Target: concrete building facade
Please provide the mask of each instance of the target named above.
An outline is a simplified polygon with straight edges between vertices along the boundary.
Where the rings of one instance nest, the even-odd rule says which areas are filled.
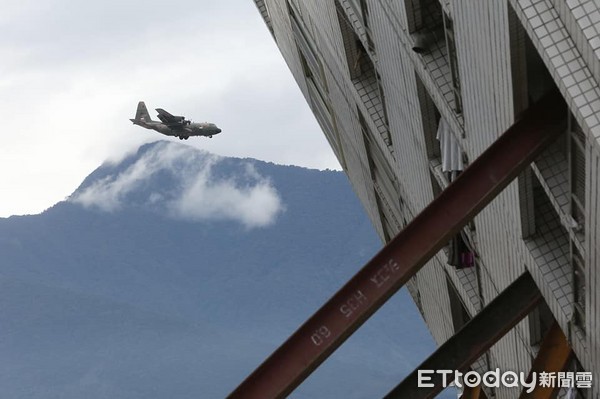
[[[600,199],[600,4],[593,0],[402,0],[254,0],[314,114],[382,240],[389,241],[466,167],[508,129],[530,105],[549,91],[558,89],[565,101],[564,134],[501,193],[408,283],[408,288],[435,340],[441,345],[526,270],[531,274],[543,295],[544,302],[499,341],[471,367],[480,372],[496,369],[529,372],[546,331],[555,320],[565,335],[576,357],[568,364],[571,371],[592,373],[592,387],[575,390],[576,397],[600,399]],[[487,397],[512,398],[519,396],[514,388],[487,389]]]

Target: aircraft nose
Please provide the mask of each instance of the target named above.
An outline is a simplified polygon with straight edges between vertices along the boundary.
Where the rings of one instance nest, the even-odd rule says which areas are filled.
[[[220,133],[223,131],[219,128],[217,128],[216,131],[216,133]]]

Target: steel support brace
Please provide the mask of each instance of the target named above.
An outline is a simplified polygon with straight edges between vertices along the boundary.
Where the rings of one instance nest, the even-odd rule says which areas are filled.
[[[440,373],[432,372],[438,370],[448,370],[465,372],[473,362],[483,355],[489,348],[501,338],[531,311],[542,299],[541,294],[531,276],[527,273],[516,280],[453,336],[440,346],[437,350],[385,397],[387,399],[419,399],[432,398],[444,389],[444,379],[446,379],[446,386],[450,384],[452,378]]]
[[[555,399],[560,389],[559,384],[549,384],[552,386],[541,386],[539,382],[539,372],[553,373],[557,373],[565,370],[573,353],[571,348],[565,336],[557,322],[555,321],[543,340],[536,358],[533,363],[531,371],[528,380],[531,381],[533,372],[538,376],[537,385],[532,393],[527,393],[525,389],[521,392],[520,399]]]
[[[230,394],[229,398],[260,399],[283,398],[293,391],[296,387],[399,289],[467,223],[540,154],[543,149],[561,133],[566,108],[559,94],[554,92],[529,109],[522,118],[509,129],[477,159],[447,188],[307,321],[260,366]]]

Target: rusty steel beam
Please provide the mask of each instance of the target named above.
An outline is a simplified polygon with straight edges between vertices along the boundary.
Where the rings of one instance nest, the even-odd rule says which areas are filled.
[[[559,135],[566,110],[562,97],[557,93],[552,93],[530,108],[519,121],[510,128],[477,159],[449,186],[309,319],[302,326],[230,394],[229,398],[260,399],[283,398],[292,392],[296,387],[399,289],[467,223],[540,154],[543,149]]]
[[[384,399],[424,399],[433,398],[444,389],[443,381],[447,376],[437,373],[429,373],[421,375],[425,384],[419,384],[419,374],[425,370],[448,370],[464,372],[494,344],[527,315],[542,299],[541,293],[529,273],[525,273],[515,281],[483,309],[460,330],[443,344],[416,369],[405,378],[402,382],[386,395]],[[447,377],[447,385],[451,382],[452,377]]]
[[[557,322],[555,321],[550,329],[546,334],[543,340],[538,353],[533,363],[531,371],[528,378],[528,382],[532,380],[532,373],[535,372],[538,376],[540,372],[557,373],[565,370],[573,354],[572,350],[565,336]],[[548,387],[542,386],[538,383],[535,388],[531,393],[527,393],[525,389],[521,392],[520,399],[555,399],[560,389],[559,384],[552,384]]]

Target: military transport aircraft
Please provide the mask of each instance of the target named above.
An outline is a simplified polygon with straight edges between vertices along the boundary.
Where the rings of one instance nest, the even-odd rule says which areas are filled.
[[[204,123],[193,123],[182,116],[175,116],[161,108],[157,108],[159,121],[153,121],[150,116],[144,102],[140,101],[138,104],[135,119],[130,119],[134,124],[149,129],[155,130],[165,135],[178,137],[181,140],[186,140],[191,136],[206,136],[210,138],[214,135],[222,132],[215,124],[206,122]]]

